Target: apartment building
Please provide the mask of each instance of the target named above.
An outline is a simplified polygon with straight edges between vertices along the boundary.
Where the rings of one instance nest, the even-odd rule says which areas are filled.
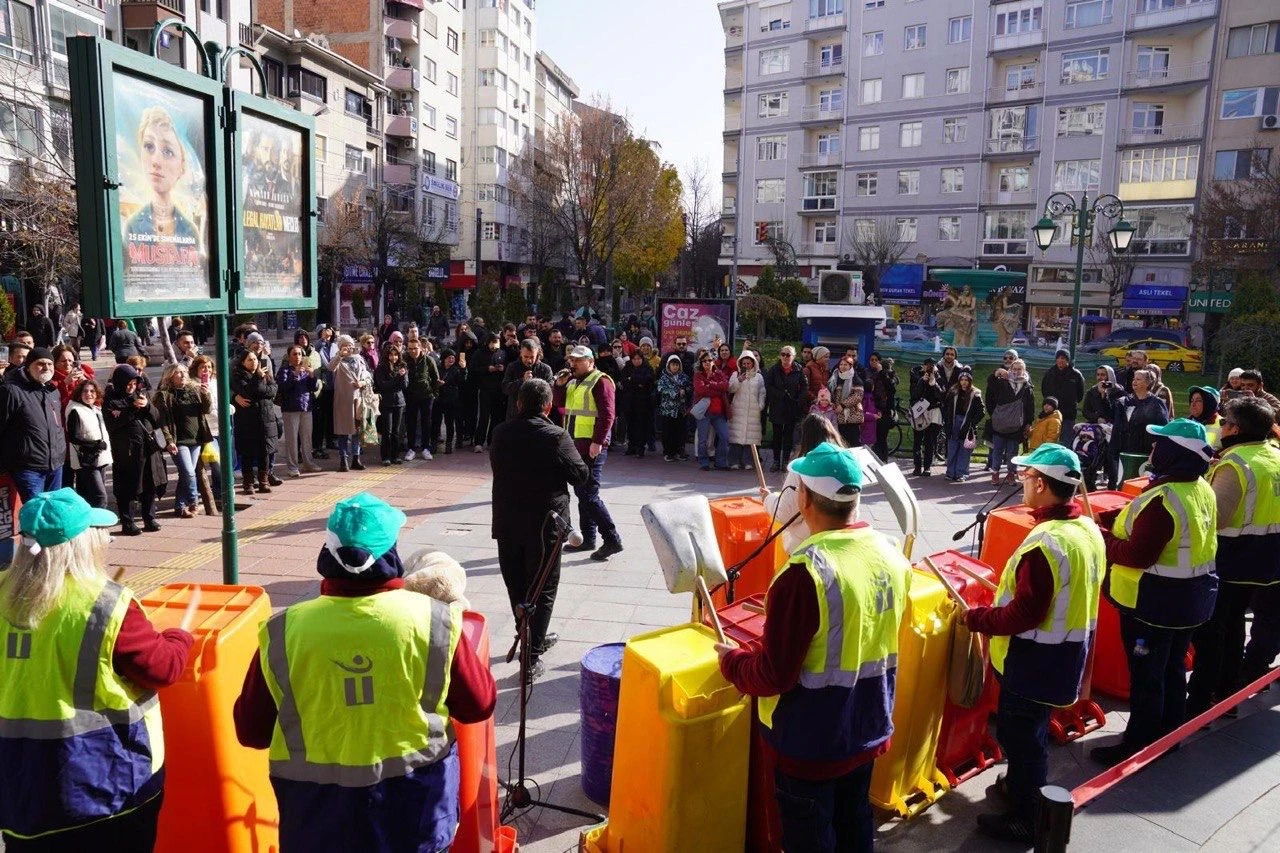
[[[772,256],[764,236],[787,240],[806,275],[835,266],[857,240],[884,229],[907,243],[901,262],[933,266],[998,267],[1028,272],[1026,324],[1051,323],[1071,305],[1075,250],[1066,232],[1047,253],[1038,252],[1030,231],[1052,191],[1117,193],[1126,205],[1125,217],[1138,228],[1130,252],[1136,261],[1122,303],[1132,315],[1182,314],[1190,277],[1189,215],[1195,203],[1209,106],[1219,0],[1027,0],[982,4],[969,0],[729,0],[719,5],[726,38],[724,157],[726,262],[736,253],[741,277],[748,280]],[[1089,252],[1083,303],[1087,314],[1105,314],[1112,265],[1100,249]],[[919,303],[919,285],[886,295],[888,301]]]
[[[562,118],[571,114],[580,91],[576,83],[546,52],[538,51],[535,57],[536,76],[534,141],[535,157],[540,154],[548,133],[554,132]],[[539,232],[537,223],[530,223],[530,255],[531,275],[535,278],[545,272],[545,268],[557,269],[569,274],[574,267],[570,246],[557,235]]]
[[[251,0],[119,0],[106,3],[107,17],[106,34],[111,40],[144,52],[149,51],[150,33],[157,22],[170,18],[177,18],[196,31],[202,44],[213,42],[226,49],[237,45],[252,49],[252,32],[253,10]],[[196,73],[201,73],[199,54],[192,46],[189,37],[173,28],[163,34],[155,52],[159,58]],[[250,85],[250,71],[239,63],[233,63],[230,71],[235,88],[245,89]]]

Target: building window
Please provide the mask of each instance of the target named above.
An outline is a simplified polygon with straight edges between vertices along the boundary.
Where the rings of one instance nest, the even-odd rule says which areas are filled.
[[[784,236],[783,231],[783,223],[780,221],[756,221],[755,228],[754,245],[763,245],[770,241],[775,241],[782,240]]]
[[[435,107],[423,101],[422,108],[422,120],[425,125],[430,128],[435,129],[437,125],[437,111]]]
[[[815,220],[813,224],[813,243],[823,245],[834,245],[837,241],[837,225],[835,220]]]
[[[817,148],[816,153],[820,155],[838,155],[841,149],[840,142],[840,135],[837,133],[819,133],[816,139]]]
[[[967,42],[971,40],[972,36],[972,16],[961,16],[963,17],[950,18],[949,23],[948,42],[952,44]]]
[[[1005,92],[1017,92],[1022,90],[1034,88],[1037,84],[1038,62],[1008,66],[1005,71]]]
[[[776,32],[790,29],[791,23],[789,19],[776,18],[761,24],[760,28],[761,32]]]
[[[1058,108],[1056,136],[1062,137],[1100,135],[1103,131],[1105,124],[1106,105],[1102,103]]]
[[[457,138],[458,132],[458,122],[457,118],[450,116],[446,116],[445,123],[445,130],[446,136],[453,138]]]
[[[437,158],[435,152],[431,151],[422,151],[422,168],[425,173],[429,175],[437,175]]]
[[[810,18],[819,18],[833,15],[842,14],[844,10],[844,0],[809,0],[810,14]]]
[[[327,158],[327,138],[316,133],[314,137],[314,157],[317,163],[323,164]]]
[[[922,143],[922,121],[914,121],[900,123],[900,135],[899,144],[901,148],[914,147],[919,147]]]
[[[445,41],[447,49],[456,54],[459,52],[459,37],[457,32],[450,28],[447,28]]]
[[[873,79],[865,79],[861,81],[861,103],[866,104],[879,103],[882,99],[882,79],[877,78]]]
[[[437,80],[437,63],[433,60],[423,56],[422,73],[423,79],[432,84],[435,84]]]
[[[941,169],[941,192],[946,193],[959,193],[964,191],[965,181],[965,169],[962,167],[945,167]]]
[[[759,74],[764,75],[787,73],[790,69],[790,52],[788,47],[762,50],[759,56]]]
[[[864,9],[869,10],[883,8],[885,4],[885,0],[864,0]]]
[[[1112,19],[1112,10],[1113,0],[1068,0],[1065,9],[1064,27],[1068,29],[1088,27],[1109,23]]]
[[[1171,51],[1170,47],[1140,46],[1137,51],[1136,62],[1137,77],[1144,80],[1163,79],[1168,77],[1170,63]]]
[[[884,48],[884,35],[883,31],[876,31],[863,34],[863,56],[878,56],[883,54]]]
[[[1184,256],[1189,254],[1191,233],[1191,215],[1192,209],[1190,205],[1139,208],[1131,205],[1126,207],[1125,216],[1136,228],[1129,250],[1130,255],[1175,255]]]
[[[895,221],[897,233],[897,239],[901,242],[916,242],[918,235],[918,219],[915,217],[898,217]]]
[[[364,172],[364,150],[355,146],[346,145],[344,151],[344,168],[349,172]]]
[[[943,140],[944,144],[961,143],[967,141],[967,117],[943,118]]]
[[[819,112],[835,112],[843,110],[843,97],[844,91],[842,87],[840,88],[819,90]]]
[[[1156,183],[1170,181],[1195,181],[1198,175],[1200,145],[1186,145],[1128,150],[1122,153],[1119,166],[1119,183]]]
[[[294,97],[304,95],[322,102],[327,102],[327,80],[322,76],[299,66],[289,66],[287,76],[287,97]]]
[[[787,116],[789,109],[789,96],[787,92],[772,92],[759,95],[758,102],[758,116],[762,118]]]
[[[970,67],[948,69],[946,73],[946,85],[945,90],[947,94],[967,93],[970,88]]]
[[[72,119],[69,106],[60,102],[51,101],[49,110],[50,140],[53,151],[59,163],[67,164],[71,163],[74,147],[73,138]]]
[[[1006,193],[1026,191],[1030,186],[1030,166],[1006,166],[999,169],[997,173],[997,192]]]
[[[902,98],[907,99],[920,98],[924,97],[925,79],[924,73],[903,74],[902,81]]]
[[[876,126],[863,126],[859,128],[859,151],[879,150],[880,145],[880,129],[878,125]]]
[[[938,240],[944,242],[956,242],[960,240],[961,222],[961,216],[940,216],[938,219]]]
[[[445,176],[447,180],[456,181],[458,176],[458,165],[457,161],[450,159],[446,159],[446,165]]]
[[[1055,163],[1053,191],[1094,191],[1100,188],[1101,159],[1082,159],[1059,161]]]
[[[898,170],[897,177],[899,195],[918,195],[920,190],[920,170],[916,169]]]
[[[876,220],[869,218],[858,218],[853,220],[853,233],[856,240],[864,242],[874,240],[876,237],[878,229]]]
[[[1228,35],[1227,56],[1232,57],[1263,54],[1280,52],[1280,23],[1270,22],[1230,28]]]
[[[1272,115],[1277,113],[1277,101],[1280,94],[1280,87],[1255,87],[1242,89],[1226,90],[1222,93],[1220,117],[1224,119],[1252,118],[1262,115]]]
[[[482,229],[482,239],[489,241],[499,240],[501,235],[501,224],[490,221],[484,221]]]
[[[926,24],[917,24],[915,25],[909,25],[904,28],[904,50],[907,51],[923,49],[926,47]]]
[[[34,63],[36,41],[35,12],[33,7],[11,0],[0,0],[0,56],[11,57],[27,63]]]
[[[983,239],[981,251],[986,255],[1026,255],[1028,251],[1029,215],[1027,211],[1014,211],[990,211],[985,214]]]
[[[1038,105],[996,108],[990,111],[989,139],[1001,142],[998,150],[1026,150],[1038,137]]]
[[[459,92],[459,76],[451,72],[447,74],[446,83],[447,81],[446,89],[449,95],[457,96]]]
[[[839,44],[826,45],[821,48],[819,54],[819,62],[821,67],[825,69],[840,67],[843,63],[843,45]]]
[[[834,210],[836,206],[837,184],[837,171],[823,171],[804,174],[802,210]]]
[[[1141,130],[1158,136],[1164,123],[1164,116],[1165,108],[1163,104],[1147,103],[1135,103],[1133,107],[1133,126],[1135,130]]]
[[[1214,173],[1214,180],[1236,180],[1254,177],[1263,177],[1268,173],[1271,150],[1266,148],[1230,150],[1219,151],[1215,154]]]
[[[1105,79],[1109,72],[1109,48],[1096,48],[1085,50],[1065,52],[1062,56],[1060,82],[1064,84],[1075,84]]]
[[[994,34],[998,36],[1035,32],[1042,30],[1042,6],[1038,3],[1034,4],[1022,2],[1010,4],[995,15]]]
[[[757,143],[757,161],[766,161],[785,160],[787,156],[787,137],[783,135],[758,136]]]
[[[772,178],[768,179],[757,179],[756,184],[755,202],[759,204],[773,203],[780,204],[785,202],[785,180],[780,178]]]
[[[284,98],[284,79],[285,71],[283,63],[265,56],[262,60],[263,71],[266,78],[266,91],[269,96]]]
[[[860,172],[856,174],[856,196],[868,197],[877,195],[878,189],[878,172]]]

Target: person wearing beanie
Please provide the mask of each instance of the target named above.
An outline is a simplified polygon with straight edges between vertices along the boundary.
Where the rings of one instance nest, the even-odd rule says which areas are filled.
[[[1063,348],[1056,352],[1054,366],[1046,371],[1042,378],[1040,387],[1042,398],[1053,397],[1058,401],[1057,408],[1061,415],[1061,434],[1069,443],[1086,390],[1083,374],[1071,363],[1069,352]]]
[[[1215,448],[1219,447],[1220,437],[1220,417],[1219,413],[1220,397],[1218,390],[1207,386],[1194,386],[1189,391],[1189,401],[1188,418],[1202,424],[1206,431],[1206,439],[1211,446]]]
[[[830,350],[824,346],[817,346],[812,351],[812,357],[804,366],[804,372],[807,383],[807,404],[811,406],[816,402],[820,391],[827,388],[830,376]]]
[[[357,353],[354,339],[347,335],[339,335],[337,339],[337,352],[327,367],[333,376],[333,411],[332,426],[339,453],[339,471],[361,470],[365,467],[361,461],[361,430],[364,413],[363,398],[372,387],[372,374],[363,358]]]
[[[67,445],[63,422],[60,392],[54,382],[55,364],[52,353],[48,348],[36,346],[30,350],[21,368],[0,386],[0,469],[12,477],[20,497],[25,502],[36,494],[61,488]]]
[[[1108,562],[1112,565],[1103,592],[1119,611],[1121,635],[1130,672],[1130,715],[1124,735],[1118,743],[1092,749],[1091,759],[1108,767],[1119,762],[1183,724],[1186,716],[1185,656],[1195,630],[1213,615],[1220,582],[1215,571],[1217,514],[1214,492],[1205,478],[1213,456],[1202,424],[1188,419],[1179,419],[1145,428],[1155,438],[1151,454],[1151,481],[1139,496],[1121,510],[1103,515]]]
[[[1041,413],[1033,425],[1028,440],[1028,449],[1033,450],[1043,444],[1050,443],[1061,443],[1059,440],[1062,435],[1064,426],[1063,417],[1059,409],[1059,401],[1054,396],[1048,396],[1043,399]]]
[[[1048,725],[1053,708],[1076,703],[1096,629],[1099,593],[1106,566],[1106,546],[1100,531],[1073,500],[1083,478],[1079,457],[1069,449],[1051,442],[1012,460],[1022,484],[1023,504],[1030,509],[1036,524],[1005,565],[992,607],[974,606],[961,617],[969,630],[988,635],[991,664],[1001,681],[996,736],[1008,759],[1007,773],[992,786],[1009,804],[1007,812],[978,816],[979,829],[991,837],[1028,844],[1033,842],[1037,797],[1048,776]]]
[[[246,747],[269,750],[271,780],[279,806],[281,850],[437,851],[449,848],[457,828],[459,771],[454,722],[477,723],[491,716],[497,696],[493,678],[462,631],[462,609],[404,589],[404,567],[395,543],[406,520],[404,513],[367,492],[340,501],[330,515],[317,562],[321,582],[318,597],[290,606],[264,623],[259,632],[260,653],[251,660],[233,715],[238,740]]]
[[[164,789],[163,719],[155,691],[179,681],[185,671],[193,638],[188,631],[200,598],[193,593],[178,627],[157,631],[129,589],[110,580],[106,573],[107,530],[118,521],[113,512],[91,507],[71,488],[34,495],[19,511],[21,538],[14,560],[0,576],[0,633],[8,638],[7,654],[0,656],[0,744],[6,767],[0,778],[0,828],[7,851],[153,850]]]
[[[1231,369],[1227,375],[1226,383],[1220,390],[1220,398],[1224,400],[1229,400],[1236,396],[1241,389],[1241,377],[1244,372],[1243,368],[1237,367]],[[1238,392],[1234,394],[1231,392]]]

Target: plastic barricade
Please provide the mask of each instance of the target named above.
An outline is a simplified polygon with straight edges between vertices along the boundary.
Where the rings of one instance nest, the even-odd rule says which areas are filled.
[[[726,568],[738,563],[759,547],[771,531],[773,519],[760,499],[747,497],[727,497],[710,501],[711,514],[720,551]],[[743,567],[734,585],[735,600],[766,592],[779,562],[779,539]],[[728,586],[723,586],[712,592],[717,609],[727,604]]]
[[[971,708],[964,708],[946,699],[937,750],[936,766],[952,787],[981,772],[1003,758],[1003,754],[991,731],[989,721],[997,706],[999,694],[999,683],[992,672],[988,670],[981,699]],[[994,582],[996,573],[990,566],[957,551],[949,550],[930,556],[932,561],[970,606],[991,606],[995,594],[957,567],[963,566]],[[917,569],[927,572],[927,568],[920,562]]]
[[[1114,699],[1128,700],[1130,692],[1130,679],[1126,654],[1120,632],[1119,612],[1104,594],[1100,602],[1094,649],[1094,663],[1092,677],[1092,688],[1098,692]]]
[[[943,586],[933,575],[913,572],[908,604],[900,630],[893,724],[894,731],[889,750],[875,761],[869,796],[873,805],[906,818],[916,814],[950,789],[946,777],[937,769],[936,758],[945,700],[951,641],[951,622],[955,609]]]
[[[1149,478],[1144,476],[1126,480],[1122,483],[1121,490],[1124,494],[1135,496],[1140,495],[1150,482]]]
[[[987,519],[983,545],[979,557],[985,563],[995,570],[997,578],[1002,574],[1009,559],[1025,539],[1027,535],[1036,525],[1030,509],[1022,505],[1016,505],[995,510]],[[1132,496],[1118,491],[1096,491],[1089,494],[1090,505],[1096,515],[1124,507],[1132,500]],[[1074,502],[1083,509],[1082,501],[1077,497]]]
[[[491,717],[479,723],[465,724],[454,721],[459,763],[459,826],[451,849],[460,853],[486,853],[493,850],[514,849],[515,828],[499,827],[498,780],[496,762],[495,720]],[[485,617],[479,613],[468,611],[464,613],[463,631],[480,661],[488,669],[490,657],[490,640]],[[510,829],[508,847],[504,847],[500,829]]]
[[[743,850],[745,838],[748,760],[750,733],[750,704],[720,673],[714,632],[705,626],[690,624],[636,636],[628,641],[623,660],[609,822],[582,833],[581,849],[589,851],[662,851]]]
[[[176,683],[159,691],[166,747],[166,784],[155,849],[161,853],[254,853],[279,849],[277,803],[269,780],[267,751],[240,746],[235,733],[232,712],[249,665],[259,649],[258,634],[260,624],[272,614],[268,594],[259,587],[172,583],[153,592],[140,601],[157,630],[179,626],[194,588],[200,588],[201,599],[191,632],[195,638],[186,670]]]

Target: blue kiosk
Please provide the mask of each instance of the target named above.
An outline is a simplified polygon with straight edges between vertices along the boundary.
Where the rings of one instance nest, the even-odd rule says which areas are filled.
[[[798,305],[797,316],[802,321],[802,340],[805,345],[814,346],[822,345],[830,349],[833,358],[838,358],[848,346],[857,347],[858,360],[863,366],[867,365],[869,356],[876,345],[876,327],[886,322],[887,314],[883,307],[874,306],[822,303],[817,304],[807,303]]]

